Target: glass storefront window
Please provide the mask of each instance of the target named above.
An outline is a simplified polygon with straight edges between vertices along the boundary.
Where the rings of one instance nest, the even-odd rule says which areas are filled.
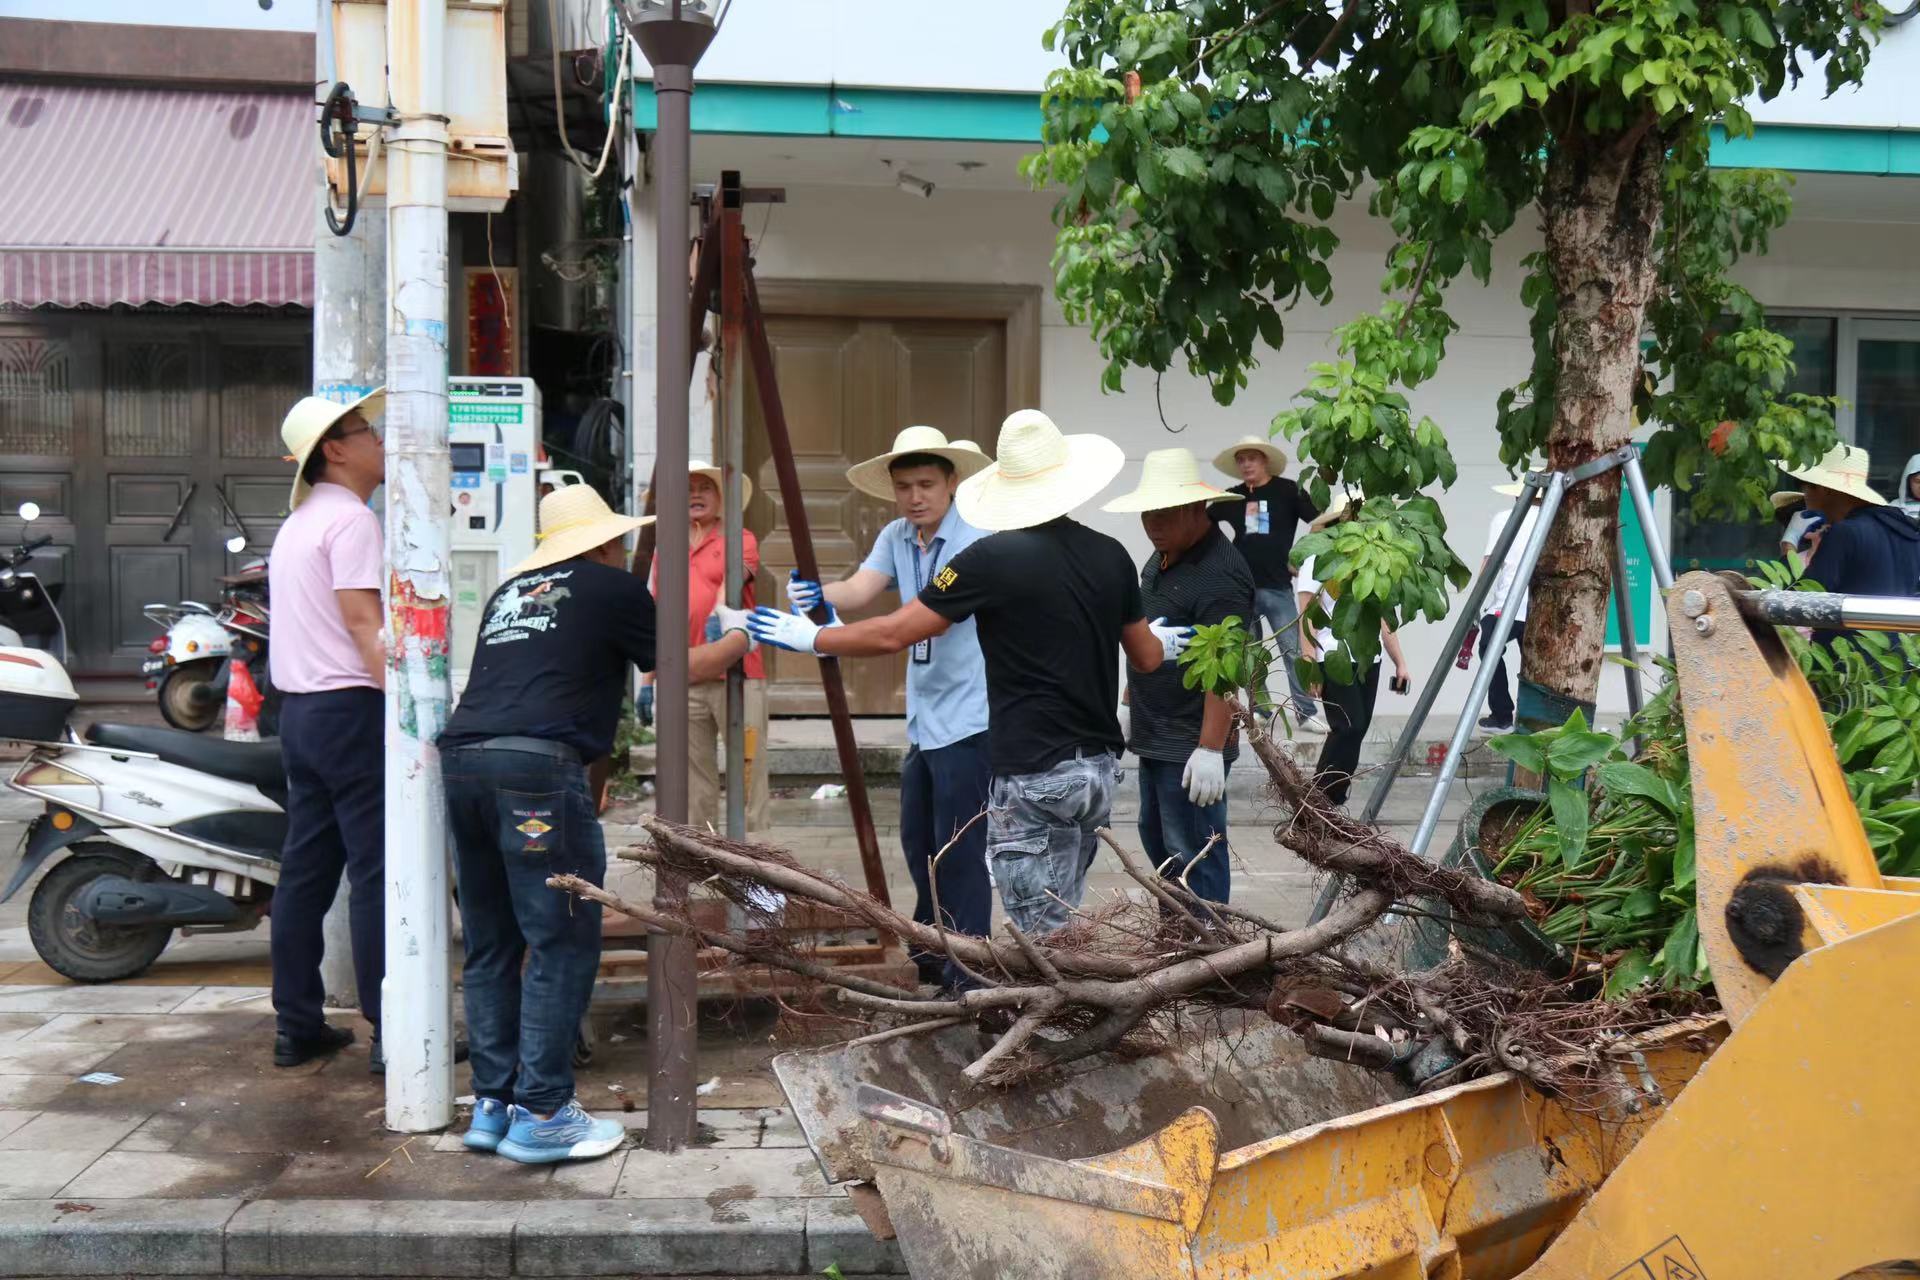
[[[1909,458],[1920,451],[1920,321],[1862,321],[1858,326],[1854,440],[1870,452],[1869,484],[1890,501],[1899,499],[1898,480]]]
[[[1779,558],[1779,524],[1771,518],[1696,521],[1685,508],[1687,497],[1675,494],[1671,559],[1676,573],[1693,569],[1746,570],[1754,560]],[[1786,391],[1814,395],[1834,395],[1838,384],[1839,321],[1832,317],[1769,315],[1767,327],[1792,339],[1795,370]],[[1794,487],[1782,477],[1781,488]]]

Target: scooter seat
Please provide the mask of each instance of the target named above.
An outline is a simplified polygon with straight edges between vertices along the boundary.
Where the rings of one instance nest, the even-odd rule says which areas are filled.
[[[237,742],[172,728],[105,723],[95,723],[86,730],[85,739],[95,745],[150,753],[167,762],[257,787],[278,801],[286,794],[286,779],[278,742]]]

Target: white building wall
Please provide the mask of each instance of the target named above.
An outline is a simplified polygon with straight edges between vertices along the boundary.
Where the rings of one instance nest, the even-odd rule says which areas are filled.
[[[1271,418],[1306,381],[1308,364],[1331,356],[1333,328],[1377,301],[1387,236],[1355,206],[1336,221],[1344,242],[1334,261],[1336,303],[1324,310],[1307,301],[1289,315],[1286,348],[1266,355],[1251,385],[1230,408],[1216,406],[1202,381],[1171,373],[1162,387],[1167,422],[1183,432],[1169,435],[1156,413],[1151,374],[1131,371],[1121,395],[1100,392],[1102,361],[1087,331],[1067,324],[1052,293],[1050,199],[1041,193],[944,189],[925,202],[888,188],[787,185],[787,203],[776,210],[757,255],[761,278],[1036,284],[1043,292],[1041,407],[1067,431],[1095,431],[1122,443],[1131,462],[1106,497],[1130,489],[1140,458],[1151,449],[1179,445],[1207,458],[1240,434],[1265,431]],[[1499,464],[1493,405],[1500,390],[1524,377],[1530,360],[1525,314],[1517,303],[1520,258],[1538,244],[1537,232],[1522,228],[1499,245],[1492,286],[1459,283],[1449,301],[1460,327],[1439,376],[1412,393],[1415,412],[1433,417],[1448,433],[1461,472],[1457,484],[1440,498],[1456,555],[1477,567],[1492,511],[1508,503],[1489,489],[1508,478]],[[1776,239],[1774,255],[1743,273],[1767,304],[1782,308],[1909,308],[1920,295],[1920,260],[1912,226],[1800,221]],[[1402,636],[1417,679],[1426,679],[1446,639],[1445,627],[1420,622]],[[1148,546],[1135,517],[1101,514],[1097,500],[1078,515],[1144,557]],[[1603,678],[1602,713],[1625,708],[1621,670],[1610,663]],[[1441,713],[1456,712],[1465,693],[1466,673],[1454,672],[1438,704]],[[1405,709],[1406,701],[1383,694],[1382,715]],[[1656,628],[1656,648],[1664,650],[1664,631]],[[1663,525],[1669,503],[1660,498]]]

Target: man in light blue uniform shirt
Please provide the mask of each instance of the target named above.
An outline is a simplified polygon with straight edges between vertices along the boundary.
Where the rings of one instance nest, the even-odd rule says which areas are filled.
[[[992,775],[987,733],[989,720],[985,664],[971,618],[907,649],[907,727],[910,747],[901,776],[901,841],[916,889],[915,921],[934,924],[934,891],[937,886],[940,923],[957,933],[984,936],[991,930],[993,891],[985,859],[986,821],[973,821],[987,807]],[[858,491],[893,502],[901,516],[884,527],[866,560],[850,578],[824,586],[792,576],[786,593],[795,606],[808,612],[823,599],[837,611],[864,609],[889,590],[912,600],[962,549],[989,535],[962,520],[952,501],[959,481],[987,466],[990,460],[971,441],[950,441],[936,428],[915,425],[898,433],[892,450],[850,468],[847,479]],[[915,956],[924,980],[957,989],[964,977],[937,955]],[[938,856],[937,879],[929,870]]]

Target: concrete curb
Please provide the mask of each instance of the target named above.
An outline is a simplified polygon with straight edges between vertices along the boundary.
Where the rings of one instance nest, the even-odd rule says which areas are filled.
[[[849,1203],[840,1197],[773,1197],[713,1204],[697,1199],[550,1200],[519,1202],[419,1200],[0,1200],[0,1275],[13,1277],[138,1276],[362,1277],[446,1277],[747,1276],[810,1276],[835,1263],[846,1276],[907,1274],[896,1243],[874,1241]]]

